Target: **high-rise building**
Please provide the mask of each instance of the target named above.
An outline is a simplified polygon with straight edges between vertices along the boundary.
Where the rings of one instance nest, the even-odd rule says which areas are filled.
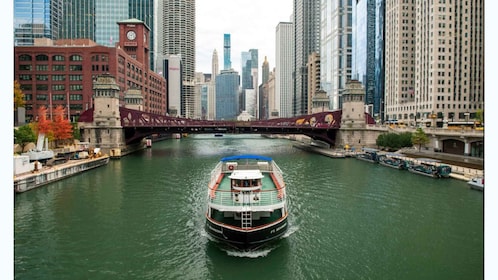
[[[224,70],[228,70],[231,69],[231,38],[230,34],[224,34]]]
[[[352,33],[352,22],[353,10],[352,1],[343,1],[321,0],[321,39],[320,43],[321,75],[321,88],[326,91],[331,101],[330,108],[332,111],[341,107],[339,98],[340,92],[345,89],[346,82],[351,79],[353,65],[352,60],[352,46],[353,42]]]
[[[62,39],[72,39],[87,38],[96,41],[96,0],[69,0],[63,1],[62,10],[62,19],[60,27],[59,37]],[[115,20],[113,28],[118,28]],[[113,38],[117,42],[120,38]],[[119,20],[123,20],[127,18],[122,18]]]
[[[376,0],[376,6],[375,43],[375,74],[374,103],[374,107],[373,109],[374,113],[373,117],[380,120],[382,123],[384,120],[384,74],[385,70],[384,63],[384,56],[385,46],[384,41],[385,19],[385,0]]]
[[[269,62],[267,61],[267,57],[265,56],[262,66],[262,82],[263,84],[267,82],[268,82],[269,76]]]
[[[308,57],[307,69],[308,73],[308,79],[307,83],[308,87],[308,106],[307,111],[311,113],[313,112],[313,99],[317,92],[324,93],[320,86],[320,56],[317,52],[312,52]],[[327,108],[329,108],[330,104],[327,104]]]
[[[62,0],[55,0],[51,1],[41,0],[14,0],[14,46],[27,46],[34,45],[34,39],[39,38],[59,39],[59,30],[62,19],[63,12],[62,9]]]
[[[151,31],[149,40],[150,58],[150,69],[155,69],[155,49],[156,33],[158,32],[155,28],[155,21],[157,17],[155,13],[157,6],[158,0],[129,0],[128,4],[129,18],[136,18],[144,22],[148,26]]]
[[[194,79],[195,73],[195,0],[164,0],[159,4],[158,9],[157,25],[160,32],[156,33],[157,45],[156,49],[157,60],[162,62],[168,55],[180,55],[182,62],[182,86],[180,115],[184,117],[195,118],[201,116],[195,116],[195,83]],[[159,67],[164,63],[156,63],[156,72],[164,72]]]
[[[375,99],[375,52],[376,38],[375,34],[376,22],[376,0],[358,0],[355,4],[355,12],[353,27],[354,32],[353,37],[353,71],[352,78],[362,83],[365,90],[365,103],[369,109],[367,112],[373,116],[379,114],[380,99]],[[379,102],[375,107],[375,101]]]
[[[403,120],[412,124],[423,122],[432,126],[443,126],[446,121],[471,121],[475,119],[478,111],[484,109],[484,0],[459,1],[457,6],[446,1],[440,1],[432,6],[424,1],[405,3],[386,1],[385,60],[385,104],[387,120]]]
[[[307,69],[306,65],[308,60],[308,56],[313,52],[320,52],[320,1],[312,0],[294,0],[294,12],[293,16],[294,22],[294,40],[295,44],[294,71],[294,89],[293,114],[298,115],[307,114],[308,106],[308,102]]]
[[[212,79],[210,80],[214,81],[216,79],[216,75],[220,74],[219,73],[219,60],[218,55],[216,49],[213,51],[212,60]]]
[[[163,66],[164,70],[162,74],[165,77],[168,89],[167,104],[168,105],[167,112],[170,116],[175,116],[173,117],[181,116],[181,112],[182,102],[181,98],[183,77],[182,76],[183,71],[182,70],[182,58],[178,55],[168,55],[163,61]]]
[[[275,82],[275,97],[274,108],[269,108],[271,117],[293,117],[293,75],[292,70],[294,54],[293,23],[291,22],[280,22],[276,28],[276,59]]]
[[[239,92],[240,78],[237,72],[232,69],[228,70],[222,70],[220,74],[216,78],[216,120],[235,120],[239,113]]]
[[[98,44],[106,46],[114,46],[119,36],[119,30],[117,24],[117,22],[124,20],[129,18],[129,9],[128,0],[95,0],[95,40]]]

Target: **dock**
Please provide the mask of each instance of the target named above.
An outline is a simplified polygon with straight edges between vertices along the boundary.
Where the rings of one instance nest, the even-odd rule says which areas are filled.
[[[20,174],[14,176],[14,193],[20,193],[25,192],[48,184],[80,173],[92,169],[109,164],[108,163],[110,158],[107,154],[101,156],[84,159],[70,160],[64,163],[51,166],[45,166],[39,170],[34,170]]]
[[[466,166],[463,161],[460,166],[457,161],[452,161],[452,164],[443,163],[452,167],[452,172],[450,175],[451,178],[464,181],[468,181],[475,177],[480,177],[484,176],[484,170],[482,169],[471,168]],[[295,142],[297,143],[293,143],[293,147],[301,149],[307,151],[323,155],[328,157],[335,158],[343,158],[337,154],[341,154],[337,150],[322,148],[299,142]],[[403,160],[417,161],[417,158],[400,152],[404,155]],[[346,157],[354,157],[358,152],[354,152],[350,151],[348,152],[344,151]],[[430,156],[426,154],[427,157]]]

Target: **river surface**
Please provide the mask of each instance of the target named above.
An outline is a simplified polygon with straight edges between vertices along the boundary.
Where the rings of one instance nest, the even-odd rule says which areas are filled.
[[[353,158],[335,159],[295,149],[289,140],[240,135],[234,136],[193,135],[182,139],[174,139],[153,143],[153,147],[112,161],[107,165],[40,188],[16,195],[14,199],[14,279],[484,279],[484,218],[483,193],[469,188],[466,182],[453,179],[434,179],[365,162]],[[289,229],[285,237],[268,247],[250,252],[228,249],[210,240],[203,229],[209,173],[223,156],[251,153],[273,157],[284,173],[289,201]]]

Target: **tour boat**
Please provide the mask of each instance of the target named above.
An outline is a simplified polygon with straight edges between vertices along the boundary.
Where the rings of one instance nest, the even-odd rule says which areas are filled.
[[[208,186],[206,219],[205,228],[207,233],[215,239],[239,249],[255,249],[271,241],[275,241],[284,235],[288,227],[287,219],[288,215],[288,207],[286,199],[286,190],[282,172],[272,158],[263,156],[246,154],[222,158],[211,173],[211,178]]]
[[[362,150],[363,152],[356,155],[356,158],[361,160],[366,161],[373,163],[377,163],[378,161],[378,151],[377,149],[367,148],[362,148]]]
[[[484,191],[484,177],[477,177],[473,178],[467,182],[470,186],[470,188],[481,191]]]
[[[383,154],[378,157],[379,164],[396,169],[403,170],[407,169],[408,167],[406,160],[402,159],[403,155],[393,154],[389,154],[391,153],[387,154]]]
[[[412,162],[409,164],[408,169],[410,172],[435,178],[439,178],[443,177],[446,178],[450,176],[451,172],[451,166],[446,165],[442,164],[435,164],[440,162],[439,160],[431,159],[427,159],[417,158],[418,163]]]

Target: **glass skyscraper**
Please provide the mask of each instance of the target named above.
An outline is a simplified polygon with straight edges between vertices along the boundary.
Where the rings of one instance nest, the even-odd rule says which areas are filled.
[[[129,19],[129,9],[128,0],[95,0],[95,21],[96,35],[95,40],[98,44],[111,47],[115,47],[114,46],[117,40],[119,40],[119,29],[117,25],[117,22]]]
[[[239,76],[237,72],[233,70],[222,70],[220,74],[216,78],[216,120],[235,120],[239,112],[239,96],[238,92],[239,86]]]
[[[375,90],[375,48],[376,42],[375,38],[376,16],[376,0],[358,0],[355,7],[354,26],[353,58],[354,62],[352,79],[353,78],[359,81],[363,84],[365,91],[365,104],[372,108],[370,112],[373,115],[380,113],[378,112],[379,104],[375,104],[375,98],[374,94]],[[375,112],[375,107],[378,110]]]
[[[44,0],[14,0],[14,46],[25,46],[34,45],[34,38],[41,38],[58,39],[59,35],[59,30],[61,22],[62,12],[62,0],[54,0],[50,1]]]
[[[228,70],[231,69],[231,45],[230,34],[224,34],[224,70]]]
[[[95,8],[96,0],[65,0],[62,6],[63,14],[62,19],[62,23],[60,26],[60,39],[68,39],[87,38],[96,41],[96,27],[95,20],[96,12]],[[117,23],[114,29],[118,30]]]

